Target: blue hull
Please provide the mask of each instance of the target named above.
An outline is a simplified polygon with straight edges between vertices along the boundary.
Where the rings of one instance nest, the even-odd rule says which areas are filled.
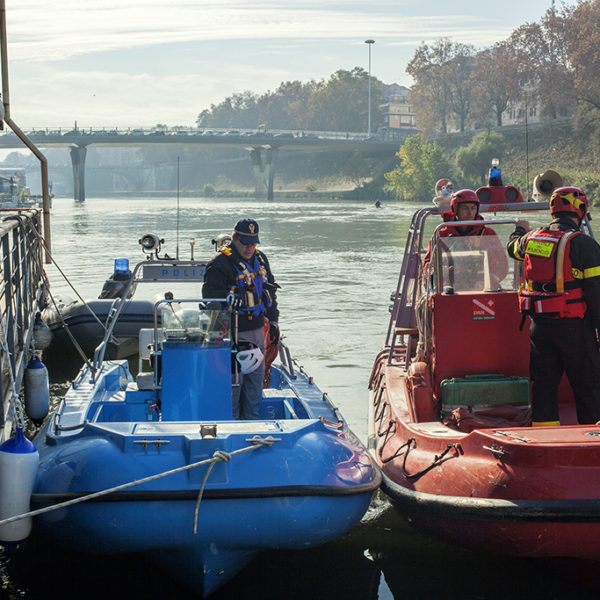
[[[281,366],[273,367],[271,387],[264,391],[260,421],[209,420],[158,421],[147,412],[156,392],[139,390],[132,381],[124,362],[104,363],[101,375],[92,380],[86,368],[35,441],[40,453],[40,467],[32,501],[33,509],[53,505],[213,458],[216,452],[226,452],[230,460],[207,464],[170,474],[90,500],[49,512],[36,518],[36,527],[57,542],[77,551],[105,554],[140,552],[146,554],[194,592],[208,595],[235,575],[260,550],[270,548],[306,548],[332,540],[356,525],[367,509],[373,492],[380,484],[380,475],[360,441],[352,433],[327,398],[304,373],[291,374]],[[200,431],[204,423],[216,424],[216,436],[202,436]],[[272,443],[243,453],[235,452],[255,445],[254,436]],[[202,501],[195,510],[203,481]]]

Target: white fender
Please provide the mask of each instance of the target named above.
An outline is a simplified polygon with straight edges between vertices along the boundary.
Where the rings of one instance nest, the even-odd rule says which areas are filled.
[[[0,521],[30,511],[30,500],[37,472],[39,461],[39,453],[33,444],[25,438],[22,428],[18,428],[14,437],[9,439],[0,446]],[[0,543],[4,545],[11,545],[22,541],[28,537],[32,527],[32,518],[28,517],[0,526]]]
[[[44,321],[38,313],[35,319],[33,330],[33,336],[35,344],[35,348],[39,350],[44,350],[48,348],[52,340],[53,335],[52,332],[48,326]]]
[[[24,386],[25,408],[27,416],[36,424],[40,424],[49,412],[49,381],[47,369],[37,355],[34,355],[28,363],[24,376]]]

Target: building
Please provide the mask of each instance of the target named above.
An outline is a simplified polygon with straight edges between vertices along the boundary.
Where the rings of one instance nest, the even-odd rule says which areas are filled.
[[[380,107],[384,117],[384,126],[379,132],[393,139],[395,130],[404,130],[408,128],[416,128],[413,111],[409,101],[409,88],[403,85],[394,83],[390,84],[383,84],[383,88],[382,93],[383,101]]]

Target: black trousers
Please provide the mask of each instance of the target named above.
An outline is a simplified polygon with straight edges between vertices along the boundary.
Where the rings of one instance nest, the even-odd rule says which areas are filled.
[[[596,332],[588,318],[555,319],[534,317],[530,330],[531,347],[530,360],[530,375],[532,382],[532,420],[538,422],[559,421],[558,402],[558,387],[564,371],[574,392],[578,422],[582,424],[592,424],[600,420],[600,353]]]

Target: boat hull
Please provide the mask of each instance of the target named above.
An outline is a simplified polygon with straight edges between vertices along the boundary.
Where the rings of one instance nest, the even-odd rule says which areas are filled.
[[[410,407],[413,397],[409,378],[402,366],[387,366],[382,368],[378,387],[371,396],[371,436],[372,452],[382,471],[382,489],[399,512],[418,528],[447,542],[482,551],[518,556],[541,557],[568,557],[600,560],[600,428],[594,425],[539,428],[482,428],[466,433],[452,429],[440,421],[419,422],[410,417]]]
[[[52,340],[49,353],[73,348],[73,343],[64,326],[66,324],[70,332],[87,356],[92,356],[97,346],[102,342],[105,331],[103,324],[107,322],[109,314],[115,305],[116,299],[98,299],[86,301],[87,307],[81,301],[70,301],[58,302],[59,315],[56,309],[52,308],[46,309],[42,316],[52,333]],[[129,300],[123,308],[122,313],[113,331],[113,339],[107,349],[108,356],[115,359],[121,359],[136,355],[138,351],[139,332],[141,328],[150,328],[154,327],[153,302],[142,300]]]
[[[383,475],[382,489],[396,509],[419,529],[447,542],[474,550],[516,556],[545,558],[565,557],[600,560],[600,500],[569,501],[557,500],[542,501],[536,500],[496,500],[485,498],[473,498],[416,492],[400,485]]]
[[[277,394],[291,400],[291,392],[279,389],[290,383],[303,394],[305,410],[318,406],[322,417],[248,421],[212,421],[205,424],[216,429],[216,435],[202,435],[203,422],[103,420],[102,414],[114,417],[125,404],[127,391],[97,402],[79,402],[79,398],[107,398],[105,388],[114,385],[133,386],[122,378],[123,363],[110,363],[107,373],[93,384],[85,380],[77,383],[34,441],[40,452],[40,465],[32,499],[32,508],[53,507],[35,518],[36,530],[61,545],[77,551],[101,554],[138,553],[147,555],[194,592],[208,595],[235,575],[257,552],[269,548],[307,548],[337,538],[357,523],[368,508],[373,492],[380,486],[380,474],[363,445],[342,422],[334,422],[336,412],[304,374],[299,374],[292,383],[280,368],[273,367],[272,380],[278,387],[266,393],[270,403],[264,407],[264,414],[274,413]],[[82,502],[90,493],[111,492]],[[149,393],[134,389],[132,398]],[[132,399],[132,411],[140,408]]]
[[[266,548],[300,549],[315,546],[340,536],[358,522],[369,506],[372,490],[363,494],[343,497],[329,496],[275,496],[268,498],[217,499],[203,498],[198,514],[197,533],[193,533],[196,499],[154,501],[85,503],[38,518],[37,527],[58,543],[72,550],[95,554],[144,553],[193,592],[208,595],[228,581],[260,551]]]

